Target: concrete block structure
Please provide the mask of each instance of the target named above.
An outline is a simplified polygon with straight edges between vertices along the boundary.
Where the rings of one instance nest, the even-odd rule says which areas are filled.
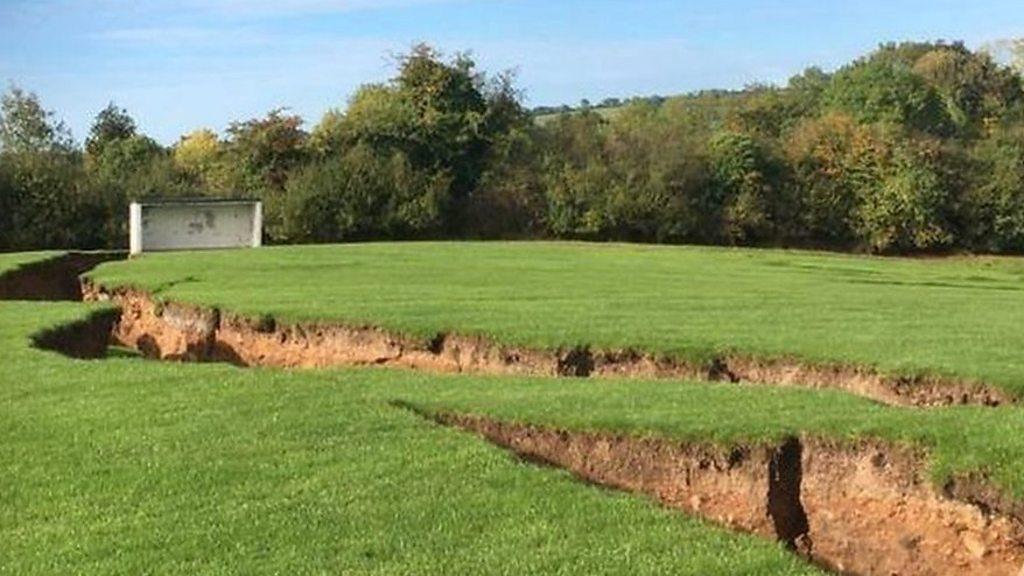
[[[130,238],[130,253],[134,255],[155,251],[253,247],[259,247],[262,243],[262,203],[257,200],[233,199],[207,199],[203,198],[134,202],[129,206]]]

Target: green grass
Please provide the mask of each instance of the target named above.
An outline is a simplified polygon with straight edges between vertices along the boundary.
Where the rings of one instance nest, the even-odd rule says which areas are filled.
[[[389,403],[398,398],[420,401],[449,389],[480,395],[496,385],[533,386],[537,383],[453,378],[384,370],[300,372],[164,363],[124,358],[80,362],[27,347],[30,332],[83,315],[82,305],[0,302],[0,462],[5,464],[0,490],[0,574],[111,573],[307,574],[312,573],[408,574],[468,573],[475,574],[811,574],[816,572],[772,543],[729,533],[640,499],[575,482],[565,473],[525,464],[470,435],[433,425]]]
[[[489,386],[473,383],[403,393],[398,400],[429,412],[445,411],[489,416],[497,419],[576,430],[623,433],[639,437],[659,437],[701,442],[710,441],[726,446],[750,442],[775,442],[792,435],[852,442],[869,438],[927,450],[932,481],[939,487],[954,475],[982,472],[1009,496],[1024,501],[1024,439],[1018,431],[1024,429],[1024,410],[1009,407],[994,409],[962,407],[925,410],[884,406],[837,391],[821,391],[728,384],[676,383],[642,381],[569,380],[555,384],[539,378],[535,380],[506,380]]]
[[[534,116],[534,122],[539,126],[544,126],[557,120],[561,115],[566,114],[572,115],[581,113],[581,109],[575,109],[565,113],[561,112],[538,115]],[[621,114],[625,110],[625,106],[617,107],[600,107],[592,108],[591,111],[597,114],[606,120],[612,121]]]
[[[878,438],[927,448],[937,483],[956,473],[982,471],[1011,496],[1024,501],[1024,410],[1018,407],[918,409],[887,407],[839,392],[700,383],[446,376],[395,370],[293,371],[154,362],[122,355],[102,361],[76,361],[28,347],[31,333],[84,315],[90,307],[82,304],[0,302],[0,461],[6,465],[0,487],[0,573],[555,573],[805,574],[815,571],[771,543],[727,532],[638,498],[585,485],[556,470],[528,465],[470,435],[433,425],[393,404],[406,403],[428,410],[449,410],[566,428],[725,443],[770,441],[794,433],[838,439]],[[695,354],[726,349],[875,364],[890,369],[926,369],[984,378],[1019,391],[1023,262],[1015,259],[888,260],[793,252],[604,245],[463,243],[459,244],[380,244],[151,255],[130,262],[105,264],[93,274],[102,283],[139,285],[169,298],[287,319],[367,322],[422,335],[452,329],[540,347],[585,343]]]
[[[0,274],[19,267],[23,265],[43,260],[59,255],[61,252],[49,251],[40,251],[38,252],[0,253]]]
[[[152,254],[135,261],[104,264],[93,275],[101,284],[137,284],[166,298],[216,306],[254,315],[270,314],[286,320],[329,320],[372,324],[421,336],[446,331],[481,334],[504,342],[542,347],[588,344],[600,347],[631,347],[698,358],[731,351],[759,356],[793,356],[813,362],[838,362],[873,366],[885,372],[932,373],[986,381],[1015,394],[1024,393],[1024,330],[1024,260],[1008,258],[922,260],[869,258],[817,253],[706,248],[550,243],[414,243],[271,248],[256,251]]]

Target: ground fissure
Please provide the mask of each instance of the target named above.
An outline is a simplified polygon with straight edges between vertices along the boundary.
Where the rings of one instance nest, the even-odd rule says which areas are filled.
[[[395,366],[436,372],[561,377],[629,377],[659,379],[674,378],[842,390],[891,405],[928,407],[966,404],[996,406],[1014,402],[1010,395],[989,385],[934,376],[890,376],[865,367],[813,364],[792,359],[760,359],[731,354],[700,362],[628,350],[596,350],[587,346],[548,350],[501,344],[482,337],[445,333],[429,338],[413,338],[374,327],[319,323],[287,324],[266,317],[254,319],[214,309],[157,300],[145,291],[129,288],[108,289],[86,282],[83,291],[87,300],[112,301],[122,308],[122,315],[113,332],[114,341],[154,358],[197,361],[228,361],[239,365],[319,368],[335,366]]]
[[[842,445],[806,438],[790,438],[777,445],[749,445],[726,450],[705,444],[683,444],[503,423],[470,416],[432,415],[441,423],[477,432],[524,457],[560,466],[591,482],[650,495],[664,503],[739,530],[774,538],[819,564],[844,573],[889,574],[1015,573],[1024,558],[1020,508],[980,476],[957,479],[940,491],[920,473],[926,468],[922,454],[874,442]],[[350,327],[328,324],[286,324],[269,317],[253,319],[212,308],[160,301],[145,291],[128,288],[107,289],[84,280],[78,289],[79,299],[112,302],[118,309],[94,312],[87,319],[39,333],[34,344],[81,358],[101,357],[109,341],[131,347],[152,358],[185,361],[225,361],[244,366],[312,367],[382,365],[449,373],[508,374],[573,377],[622,377],[681,378],[842,389],[891,404],[925,406],[960,404],[999,405],[1012,399],[985,386],[930,377],[890,378],[862,368],[812,366],[791,361],[720,357],[706,363],[690,363],[631,350],[605,351],[582,346],[559,350],[540,350],[498,344],[482,338],[447,333],[424,339],[409,338],[374,327]],[[94,264],[59,262],[60,273],[77,275]],[[16,297],[36,280],[30,280],[0,297]],[[75,300],[67,284],[51,293]],[[19,286],[17,274],[7,273],[4,286]],[[34,278],[46,278],[47,272],[29,267]]]
[[[650,496],[663,504],[737,530],[777,540],[804,557],[828,569],[846,574],[889,575],[1017,574],[1024,562],[1024,525],[1019,517],[963,500],[933,486],[925,476],[926,462],[922,452],[874,441],[840,443],[817,439],[790,437],[777,444],[756,444],[730,447],[567,430],[499,421],[482,416],[412,410],[442,425],[473,432],[527,460],[564,468],[587,482]]]
[[[71,301],[81,301],[83,297],[79,276],[104,262],[123,259],[124,255],[116,252],[72,252],[51,258],[24,264],[0,274],[0,300]]]
[[[1016,402],[1015,396],[983,383],[933,375],[889,375],[864,366],[807,362],[791,358],[758,358],[737,354],[720,355],[703,362],[627,349],[612,350],[581,346],[549,350],[502,344],[482,337],[442,332],[429,339],[409,337],[371,326],[349,326],[333,323],[282,323],[269,316],[254,319],[209,308],[158,300],[145,291],[126,287],[105,288],[79,276],[103,262],[124,258],[122,253],[71,253],[19,267],[0,275],[0,299],[113,301],[123,312],[112,328],[112,342],[134,348],[152,358],[200,361],[226,361],[245,366],[309,367],[388,365],[448,373],[574,377],[621,377],[690,379],[843,390],[887,404],[920,407],[966,405],[997,406]]]

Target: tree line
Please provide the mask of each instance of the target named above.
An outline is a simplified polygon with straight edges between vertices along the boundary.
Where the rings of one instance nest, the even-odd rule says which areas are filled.
[[[394,79],[361,87],[343,109],[330,110],[307,132],[303,119],[281,108],[259,118],[232,123],[223,136],[208,130],[195,130],[168,148],[139,132],[130,114],[112,103],[98,114],[83,145],[74,142],[65,126],[31,94],[12,86],[0,101],[0,249],[123,247],[126,242],[126,207],[129,200],[187,196],[258,197],[264,200],[268,241],[286,243],[433,238],[562,238],[650,242],[813,247],[886,253],[956,251],[1024,252],[1024,89],[1019,71],[960,43],[891,43],[830,73],[812,67],[780,86],[757,85],[738,91],[707,91],[675,97],[626,99],[611,115],[585,106],[536,122],[511,74],[486,75],[467,54],[446,57],[425,44],[398,58]]]

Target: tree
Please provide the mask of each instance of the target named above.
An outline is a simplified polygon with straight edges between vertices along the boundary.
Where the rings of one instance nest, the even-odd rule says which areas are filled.
[[[222,165],[223,147],[217,135],[211,130],[203,128],[192,132],[182,137],[173,150],[173,158],[175,167],[209,193],[220,191],[223,187],[223,169]]]
[[[870,127],[860,125],[851,117],[845,114],[831,113],[819,118],[806,119],[790,134],[784,145],[787,163],[792,171],[802,207],[800,211],[806,241],[837,247],[849,247],[857,243],[858,233],[857,209],[862,188],[874,186],[875,176],[874,164],[883,144]]]
[[[960,130],[976,133],[997,120],[1007,109],[1022,101],[1021,79],[1008,68],[997,65],[989,54],[982,52],[973,53],[960,43],[949,45],[939,45],[920,56],[913,64],[913,70],[938,91],[945,103],[948,114]]]
[[[770,160],[760,144],[749,135],[735,132],[723,132],[715,136],[710,142],[709,153],[710,188],[713,200],[708,209],[722,219],[722,238],[731,243],[748,243],[769,238],[772,232],[774,209],[779,208],[776,192],[779,171]]]
[[[940,136],[949,135],[953,124],[938,92],[909,68],[901,64],[891,62],[884,58],[874,58],[860,61],[842,69],[833,76],[832,81],[823,98],[826,105],[831,109],[845,113],[864,123],[884,122]]]
[[[125,109],[118,107],[111,101],[103,110],[98,113],[90,130],[90,134],[85,143],[86,152],[93,157],[101,154],[105,146],[114,141],[130,138],[136,135],[136,125],[134,121]]]
[[[68,131],[62,122],[54,119],[53,113],[45,110],[36,95],[12,86],[0,100],[0,207],[7,213],[0,219],[5,228],[0,239],[8,248],[25,249],[71,246],[94,247],[93,239],[85,233],[91,223],[81,218],[82,201],[78,193],[81,180],[81,163]]]
[[[330,109],[323,116],[320,121],[311,132],[307,144],[311,154],[320,158],[342,154],[346,146],[346,118],[345,113],[337,109]]]
[[[294,241],[319,242],[381,238],[414,238],[429,234],[440,227],[442,206],[450,183],[442,176],[416,170],[400,151],[387,156],[381,156],[366,146],[357,146],[341,156],[319,160],[299,170],[288,183],[288,193],[283,196],[282,217],[274,237]]]
[[[37,96],[33,93],[28,93],[13,84],[0,100],[0,151],[7,153],[24,153],[53,152],[70,153],[74,147],[70,132],[61,120],[54,120],[54,113],[43,108]]]
[[[967,206],[970,213],[968,237],[973,246],[981,250],[1003,252],[1024,252],[1024,124],[1002,126],[990,137],[981,142],[973,151],[974,173],[967,191]]]
[[[305,144],[307,135],[301,128],[303,121],[301,117],[285,113],[285,109],[276,109],[269,112],[265,117],[232,123],[228,129],[228,139],[225,145],[225,160],[234,173],[233,184],[235,193],[259,195],[264,192],[278,192],[283,190],[290,171],[301,164],[305,157]]]
[[[360,146],[367,146],[384,157],[400,151],[416,170],[428,172],[444,178],[452,184],[443,212],[449,233],[459,233],[467,230],[466,210],[487,166],[491,147],[513,128],[527,125],[529,117],[520,104],[521,96],[514,86],[514,75],[506,73],[491,79],[477,71],[474,61],[466,54],[458,54],[448,59],[431,47],[421,44],[397,58],[398,74],[388,83],[363,86],[353,97],[343,119],[327,117],[315,141],[320,150],[345,150]]]
[[[952,197],[941,170],[940,147],[933,141],[898,140],[890,156],[882,158],[877,186],[862,190],[858,212],[861,237],[870,249],[877,252],[901,252],[939,249],[948,246],[954,240],[950,224]]]
[[[13,180],[10,168],[2,155],[0,155],[0,248],[6,248],[18,246],[15,241],[17,233],[15,226],[14,216],[19,211],[18,200],[18,193]]]

